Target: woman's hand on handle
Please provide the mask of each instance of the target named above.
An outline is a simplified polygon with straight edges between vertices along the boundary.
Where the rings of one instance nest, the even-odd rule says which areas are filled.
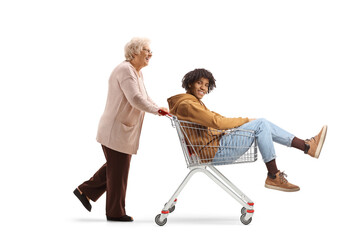
[[[161,107],[160,106],[158,115],[160,116],[164,116],[168,114],[169,114],[169,110],[165,107]],[[162,113],[159,112],[162,111]]]

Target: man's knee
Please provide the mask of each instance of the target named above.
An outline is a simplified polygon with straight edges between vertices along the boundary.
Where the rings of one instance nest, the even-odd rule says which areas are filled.
[[[267,119],[263,118],[258,118],[257,120],[260,127],[261,128],[269,128],[269,121]]]
[[[259,118],[257,119],[260,123],[264,123],[263,124],[268,122],[268,120],[264,118]]]

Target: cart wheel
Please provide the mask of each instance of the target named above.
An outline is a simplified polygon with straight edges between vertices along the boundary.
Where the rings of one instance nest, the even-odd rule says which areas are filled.
[[[173,206],[169,209],[169,213],[172,213],[175,209],[175,205]]]
[[[246,214],[246,210],[247,210],[244,206],[241,210],[241,214],[244,215],[242,214]]]
[[[158,214],[155,218],[155,220],[156,224],[160,226],[164,226],[167,222],[167,218],[166,218],[162,221],[160,221],[161,214]]]
[[[175,205],[174,205],[168,209],[169,213],[172,213],[175,209]],[[166,205],[165,203],[164,206]]]
[[[245,218],[246,214],[242,214],[240,218],[240,221],[245,225],[247,225],[251,223],[252,219],[252,217],[250,217],[246,222]]]

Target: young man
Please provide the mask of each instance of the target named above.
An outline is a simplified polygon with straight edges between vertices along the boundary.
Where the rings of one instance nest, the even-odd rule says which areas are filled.
[[[227,118],[206,108],[204,104],[201,100],[206,94],[211,92],[216,86],[214,77],[208,70],[202,69],[195,69],[185,75],[182,81],[182,87],[186,89],[186,93],[173,96],[168,99],[170,113],[177,116],[179,120],[183,120],[196,123],[208,128],[212,128],[221,130],[235,128],[254,131],[257,139],[259,149],[268,170],[268,174],[265,183],[265,187],[272,189],[289,192],[300,191],[299,187],[288,182],[285,174],[277,169],[275,151],[273,142],[275,142],[290,147],[294,147],[315,158],[319,157],[323,145],[326,137],[327,126],[323,126],[319,134],[310,139],[304,140],[298,138],[265,119],[252,119],[239,117],[237,118]],[[219,146],[230,144],[235,145],[241,139],[234,137],[231,133],[221,136],[216,136],[203,139],[197,139],[196,141],[207,141],[207,144]],[[215,159],[222,156],[220,152],[212,151],[209,156]],[[238,153],[234,152],[232,154],[236,155]],[[199,155],[203,154],[199,151]],[[218,149],[213,147],[212,149]]]

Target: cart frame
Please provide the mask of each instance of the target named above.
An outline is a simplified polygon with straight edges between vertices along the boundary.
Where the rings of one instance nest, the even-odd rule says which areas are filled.
[[[177,202],[177,198],[186,185],[194,174],[201,172],[206,175],[238,202],[242,205],[240,220],[243,224],[247,225],[252,221],[252,217],[254,213],[254,202],[221,173],[211,162],[201,163],[198,161],[199,157],[194,149],[191,154],[188,147],[193,147],[189,142],[190,140],[181,124],[183,121],[178,120],[177,117],[167,113],[158,111],[159,113],[168,117],[171,121],[172,125],[177,131],[186,162],[190,171],[172,196],[164,206],[160,214],[155,217],[155,222],[160,226],[166,225],[168,215],[175,210],[175,205]],[[251,147],[252,151],[251,154],[252,160],[248,160],[244,162],[252,162],[257,160],[257,142],[255,137]],[[240,163],[241,161],[235,162]]]

